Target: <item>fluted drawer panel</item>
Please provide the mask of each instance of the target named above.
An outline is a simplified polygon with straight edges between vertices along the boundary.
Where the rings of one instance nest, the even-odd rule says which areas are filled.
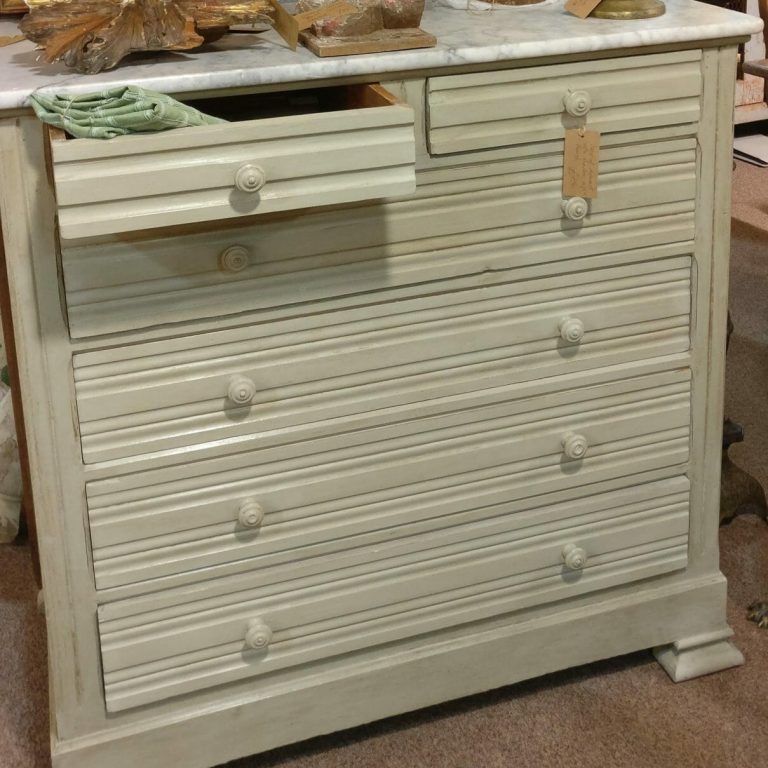
[[[676,477],[627,490],[591,495],[572,504],[553,504],[515,515],[498,514],[473,522],[460,522],[437,533],[408,539],[410,553],[404,555],[393,540],[386,547],[367,547],[368,559],[351,567],[342,565],[329,577],[305,576],[308,561],[299,561],[291,579],[277,585],[264,583],[259,572],[250,573],[250,585],[215,596],[216,582],[208,582],[192,592],[161,595],[150,610],[142,598],[105,604],[98,611],[107,708],[116,711],[215,685],[269,673],[423,634],[679,569],[686,567],[689,495],[687,479]],[[254,621],[262,630],[263,649],[252,651],[244,640]],[[579,549],[580,560],[563,559],[568,549]]]
[[[76,391],[84,459],[89,463],[154,452],[178,450],[193,444],[263,435],[285,438],[310,424],[333,420],[343,429],[355,429],[355,422],[338,420],[394,406],[404,406],[446,394],[457,393],[687,350],[689,345],[690,256],[679,256],[587,271],[558,272],[551,266],[549,276],[514,281],[515,273],[492,276],[487,286],[452,291],[450,281],[432,287],[430,295],[281,321],[80,354],[74,357]],[[563,340],[561,323],[569,318],[582,325],[584,336],[573,344]],[[237,381],[248,382],[247,403],[231,398],[231,387]]]
[[[601,158],[601,187],[584,222],[566,220],[561,209],[562,168],[559,155],[420,172],[417,194],[408,199],[318,214],[306,213],[289,221],[263,221],[257,227],[216,230],[172,237],[63,246],[62,259],[71,335],[79,337],[256,310],[280,315],[314,301],[334,298],[339,305],[375,300],[377,292],[398,290],[397,296],[412,295],[425,282],[465,275],[486,275],[493,270],[557,263],[626,248],[688,242],[693,239],[696,147],[694,138],[602,149]]]
[[[354,548],[356,535],[366,544],[387,541],[404,522],[429,521],[427,527],[441,527],[445,495],[451,488],[460,495],[444,509],[462,512],[487,495],[489,503],[513,504],[531,495],[563,491],[632,474],[680,466],[687,460],[690,407],[689,370],[681,368],[626,379],[616,370],[597,371],[579,382],[578,396],[568,389],[571,380],[547,380],[524,387],[502,388],[439,402],[396,423],[386,413],[363,429],[227,455],[89,481],[87,491],[97,586],[107,588],[142,580],[165,577],[198,568],[222,565],[247,558],[246,568],[278,567],[274,580],[287,577],[279,568],[294,568],[297,549],[307,558],[311,544],[319,556]],[[264,520],[258,531],[244,529],[238,519],[239,506],[250,498],[263,508]],[[570,433],[582,436],[588,445],[586,458],[569,460],[564,443]],[[167,587],[168,583],[142,583],[142,592]]]
[[[415,144],[413,111],[379,86],[361,85],[317,90],[321,104],[324,98],[345,103],[334,110],[180,129],[170,132],[118,137],[107,142],[97,139],[52,140],[51,151],[61,237],[68,239],[246,216],[379,198],[412,192],[415,188]],[[258,110],[260,96],[249,97]]]
[[[691,124],[693,132],[699,119],[702,82],[700,50],[589,61],[461,75],[435,77],[428,79],[428,140],[431,154],[439,155],[561,139],[564,128],[577,126],[585,118],[589,127],[607,133],[668,125]]]

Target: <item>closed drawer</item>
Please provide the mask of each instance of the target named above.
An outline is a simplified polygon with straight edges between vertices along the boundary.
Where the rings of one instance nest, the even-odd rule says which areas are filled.
[[[52,133],[51,152],[61,238],[69,239],[320,206],[406,194],[415,189],[415,142],[412,110],[379,86],[359,85],[282,95],[285,104],[274,105],[274,97],[243,97],[240,118],[260,114],[263,104],[269,111],[302,112],[152,134],[119,137],[106,141],[94,139],[66,139],[61,132]]]
[[[107,709],[116,711],[225,683],[299,666],[306,675],[313,664],[343,654],[349,661],[357,651],[559,600],[684,568],[687,562],[689,488],[683,476],[609,493],[591,495],[570,503],[553,504],[515,514],[499,514],[408,540],[407,554],[395,546],[366,548],[367,560],[320,578],[303,575],[301,560],[289,581],[266,584],[263,570],[248,575],[249,585],[205,583],[192,593],[171,592],[157,596],[151,606],[142,598],[101,605],[98,613]]]
[[[62,260],[71,334],[75,338],[250,311],[302,305],[334,297],[349,305],[374,299],[377,291],[399,289],[392,299],[403,299],[425,282],[516,267],[567,262],[578,257],[663,244],[693,241],[693,214],[696,184],[696,142],[692,138],[636,145],[603,148],[600,156],[601,189],[583,221],[567,220],[561,206],[562,162],[557,156],[474,165],[459,170],[443,169],[420,173],[417,193],[409,199],[319,214],[307,212],[288,221],[264,221],[257,227],[243,227],[178,236],[62,247]]]
[[[260,583],[278,583],[305,571],[318,578],[344,563],[361,564],[371,560],[370,547],[383,554],[395,538],[410,548],[408,537],[487,515],[507,514],[544,503],[539,499],[525,504],[523,500],[549,494],[550,500],[588,495],[585,486],[603,483],[613,488],[631,484],[627,476],[678,474],[687,462],[690,412],[690,376],[685,368],[626,379],[631,370],[602,370],[576,380],[546,379],[527,386],[486,390],[471,397],[454,398],[419,409],[397,423],[386,413],[360,428],[329,436],[90,481],[87,493],[97,588],[104,589],[140,582],[140,592],[153,592],[177,584],[258,569]],[[243,514],[259,515],[251,523]]]
[[[428,141],[430,153],[438,155],[562,139],[564,128],[580,126],[586,118],[588,126],[605,134],[654,127],[696,123],[699,118],[702,81],[700,50],[678,52],[471,74],[429,78],[427,83]]]
[[[386,408],[399,407],[393,418],[401,418],[427,400],[623,362],[688,351],[691,296],[690,255],[596,269],[562,272],[551,267],[549,276],[525,280],[497,274],[469,289],[452,291],[447,280],[422,297],[364,305],[336,312],[310,314],[270,324],[253,324],[228,330],[79,354],[74,357],[76,392],[84,460],[89,463],[162,452],[178,452],[198,443],[205,448],[226,439],[270,444],[301,439],[303,434],[356,429]]]

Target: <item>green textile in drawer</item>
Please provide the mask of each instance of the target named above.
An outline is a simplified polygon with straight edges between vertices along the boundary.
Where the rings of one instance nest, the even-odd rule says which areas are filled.
[[[219,118],[207,115],[166,95],[134,86],[124,86],[90,94],[78,95],[59,95],[36,92],[30,96],[33,109],[42,121],[59,128],[78,138],[92,138],[107,139],[132,133],[160,131],[175,128],[197,126],[227,122]]]

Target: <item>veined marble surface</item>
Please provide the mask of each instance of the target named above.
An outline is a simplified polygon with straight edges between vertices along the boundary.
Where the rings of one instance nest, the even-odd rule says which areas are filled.
[[[438,37],[437,48],[321,59],[302,47],[293,53],[275,32],[231,35],[198,51],[149,54],[134,58],[113,70],[95,75],[80,75],[60,65],[45,65],[32,43],[26,41],[0,48],[0,111],[24,106],[31,91],[47,87],[59,92],[86,93],[121,84],[138,84],[166,93],[188,93],[196,91],[397,72],[683,42],[749,36],[762,30],[760,19],[687,0],[666,0],[667,13],[659,18],[635,21],[581,20],[563,11],[563,0],[532,8],[498,8],[480,11],[457,10],[438,5],[435,0],[430,0],[421,27]],[[1,21],[0,35],[16,34],[15,22]]]

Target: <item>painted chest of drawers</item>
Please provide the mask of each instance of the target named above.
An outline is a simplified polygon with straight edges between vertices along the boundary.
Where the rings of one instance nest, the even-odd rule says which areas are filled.
[[[741,663],[725,622],[725,582],[717,566],[718,489],[728,244],[731,106],[736,58],[731,43],[414,72],[407,76],[207,96],[205,109],[224,107],[237,122],[106,141],[67,139],[24,115],[1,120],[2,213],[41,542],[51,660],[54,764],[58,767],[203,766],[599,658],[650,647],[676,681]],[[563,131],[583,126],[601,131],[598,197],[562,199]]]

